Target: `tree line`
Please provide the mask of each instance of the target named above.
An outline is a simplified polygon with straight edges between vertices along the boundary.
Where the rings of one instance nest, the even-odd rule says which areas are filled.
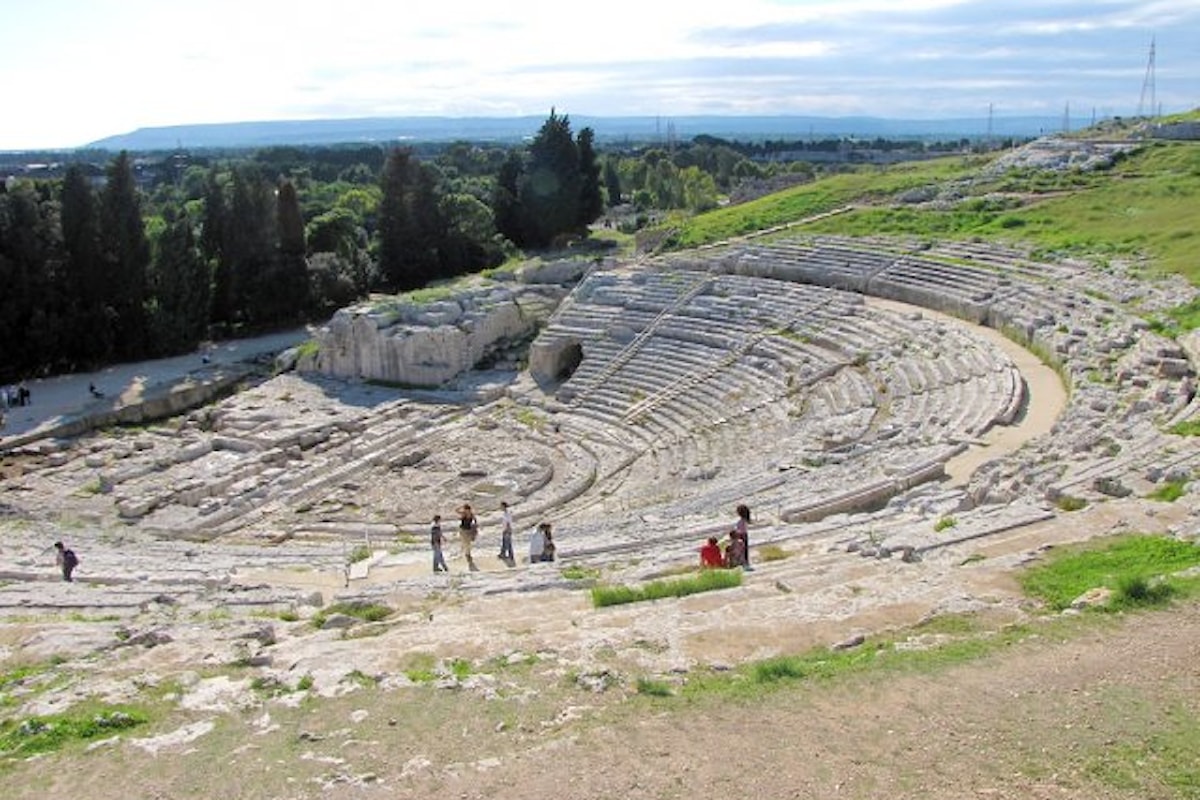
[[[54,179],[9,179],[0,187],[0,381],[91,368],[107,363],[187,353],[206,339],[275,329],[319,318],[374,291],[401,291],[499,264],[525,250],[546,248],[586,233],[612,205],[631,209],[620,225],[631,231],[657,209],[711,209],[740,181],[786,171],[813,174],[808,164],[756,164],[733,144],[702,137],[686,145],[616,148],[600,154],[591,128],[573,132],[568,117],[553,111],[527,146],[431,145],[266,148],[252,153],[172,154],[155,162],[120,153],[101,169],[79,160]]]

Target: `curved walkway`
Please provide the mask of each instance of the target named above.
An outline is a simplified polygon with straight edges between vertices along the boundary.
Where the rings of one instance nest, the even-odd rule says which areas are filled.
[[[304,341],[310,335],[307,329],[300,328],[261,336],[209,344],[190,354],[154,360],[112,365],[93,372],[62,375],[27,382],[31,401],[29,406],[8,408],[6,424],[0,432],[0,452],[40,438],[57,435],[64,426],[93,417],[103,418],[122,408],[138,405],[153,395],[168,393],[189,379],[200,381],[267,355],[281,352]],[[94,386],[101,397],[94,396],[89,389]]]
[[[982,444],[973,444],[965,452],[946,461],[945,470],[952,486],[966,485],[975,469],[986,461],[1014,452],[1025,443],[1051,430],[1055,421],[1066,407],[1068,395],[1057,373],[1039,360],[1030,351],[1007,338],[993,328],[970,323],[961,319],[929,309],[869,296],[866,301],[869,305],[904,312],[920,311],[923,315],[966,328],[999,348],[1011,358],[1027,387],[1027,399],[1024,411],[1012,424],[992,427],[982,438]]]

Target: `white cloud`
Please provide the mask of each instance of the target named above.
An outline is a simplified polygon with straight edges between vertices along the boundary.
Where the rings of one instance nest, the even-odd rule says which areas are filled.
[[[543,0],[401,4],[390,0],[209,0],[203,4],[175,0],[0,0],[5,40],[0,52],[0,79],[6,103],[0,148],[71,146],[138,127],[221,121],[330,116],[543,114],[552,106],[575,115],[741,113],[913,116],[975,114],[990,103],[1009,115],[1057,107],[1106,103],[1118,113],[1132,113],[1137,103],[1150,37],[1158,36],[1159,99],[1169,111],[1196,104],[1194,77],[1200,73],[1200,9],[1194,0],[910,0],[740,0],[735,4],[671,4],[614,0],[581,9]]]

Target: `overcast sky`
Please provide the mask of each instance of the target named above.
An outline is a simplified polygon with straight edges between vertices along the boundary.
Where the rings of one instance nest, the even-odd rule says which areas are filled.
[[[1069,103],[1072,119],[1135,114],[1142,100],[1152,38],[1156,41],[1155,102],[1167,113],[1200,106],[1200,0],[695,0],[691,2],[539,0],[321,0],[0,0],[0,149],[71,147],[138,128],[191,123],[404,115],[487,116],[546,115],[552,106],[565,115],[866,115],[897,118],[976,117],[1038,114],[1062,115]]]

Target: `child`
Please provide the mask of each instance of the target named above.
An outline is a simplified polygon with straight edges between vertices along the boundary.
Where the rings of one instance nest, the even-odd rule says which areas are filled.
[[[719,545],[717,537],[709,537],[705,545],[700,548],[700,559],[702,568],[719,568],[724,566],[723,554]]]

